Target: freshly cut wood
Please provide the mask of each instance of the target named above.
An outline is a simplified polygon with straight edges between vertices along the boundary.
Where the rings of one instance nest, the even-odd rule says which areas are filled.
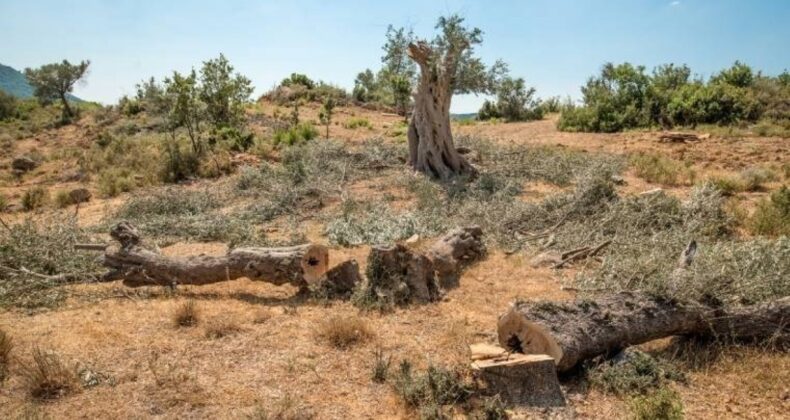
[[[558,372],[567,371],[581,361],[601,355],[613,353],[625,347],[673,335],[686,335],[709,336],[735,340],[766,340],[781,345],[790,344],[790,297],[753,306],[721,309],[694,302],[688,303],[665,300],[638,293],[619,293],[594,300],[581,300],[571,303],[529,302],[515,302],[498,320],[498,338],[501,345],[509,351],[528,354],[546,354],[554,358]]]
[[[457,287],[461,270],[467,264],[478,259],[486,254],[486,247],[482,240],[482,229],[478,226],[472,226],[455,229],[449,232],[432,245],[426,252],[427,257],[432,260],[441,288]]]
[[[482,241],[482,229],[476,226],[470,226],[453,230],[438,240],[423,253],[411,249],[403,244],[389,245],[379,245],[372,247],[368,259],[368,267],[367,271],[368,285],[377,296],[400,304],[414,301],[423,303],[437,300],[441,295],[442,288],[457,285],[461,270],[469,263],[485,254],[485,247]]]
[[[152,285],[168,285],[185,284],[202,285],[246,277],[252,280],[263,281],[279,285],[287,283],[302,288],[318,282],[325,275],[328,265],[328,250],[325,246],[310,244],[277,248],[239,248],[231,250],[224,256],[210,256],[202,255],[180,258],[164,256],[155,251],[143,247],[139,232],[130,224],[122,221],[112,229],[111,235],[121,246],[110,246],[106,251],[104,257],[104,265],[112,271],[105,275],[105,280],[123,279],[123,284],[132,287]]]
[[[555,363],[551,356],[534,354],[530,355],[518,354],[513,354],[504,360],[496,359],[474,361],[472,367],[476,374],[486,385],[485,392],[492,395],[497,394],[508,404],[515,405],[524,405],[544,407],[565,406],[565,399],[559,384]]]
[[[505,359],[510,355],[504,348],[486,343],[476,343],[470,345],[471,358],[473,361],[499,359]]]

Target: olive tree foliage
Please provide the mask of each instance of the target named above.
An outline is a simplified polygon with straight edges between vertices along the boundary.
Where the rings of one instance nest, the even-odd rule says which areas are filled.
[[[68,60],[64,60],[60,63],[53,63],[44,65],[36,69],[26,68],[24,73],[29,83],[34,89],[34,94],[39,101],[43,104],[49,104],[59,99],[63,107],[63,121],[70,121],[74,116],[74,112],[68,101],[68,96],[73,90],[75,84],[85,76],[90,65],[90,61],[86,60],[76,64],[71,64]]]
[[[324,100],[323,104],[319,111],[319,119],[321,123],[325,126],[326,132],[326,138],[329,139],[329,131],[336,103],[335,99],[331,96],[327,96]]]
[[[200,98],[206,106],[206,115],[215,127],[236,127],[244,120],[244,107],[249,101],[253,90],[250,79],[240,74],[234,73],[234,69],[224,55],[220,54],[219,58],[204,62],[200,74]]]
[[[18,106],[17,99],[13,95],[9,94],[2,90],[0,90],[0,121],[13,118],[17,116],[18,112]]]
[[[417,65],[408,57],[408,45],[415,40],[413,32],[402,27],[398,29],[391,25],[387,28],[385,44],[381,47],[384,53],[381,58],[382,67],[376,74],[369,68],[357,75],[352,96],[359,102],[377,102],[392,106],[402,115],[407,116],[411,101],[411,95],[416,79]]]

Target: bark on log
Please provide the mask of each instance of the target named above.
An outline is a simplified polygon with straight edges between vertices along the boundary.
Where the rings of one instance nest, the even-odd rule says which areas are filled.
[[[109,247],[104,256],[104,265],[112,271],[105,276],[105,280],[123,279],[123,284],[132,287],[152,285],[167,285],[186,284],[201,285],[247,277],[252,280],[269,282],[278,285],[289,283],[300,288],[304,288],[319,281],[327,271],[328,261],[328,252],[325,246],[311,244],[278,248],[239,248],[231,250],[224,256],[194,256],[182,258],[167,257],[141,246],[140,235],[130,223],[122,222],[112,229],[111,236],[121,244]]]
[[[553,357],[560,372],[569,370],[581,361],[605,354],[610,354],[625,347],[673,335],[689,335],[710,336],[739,340],[770,340],[779,345],[790,344],[790,297],[767,303],[747,307],[727,309],[712,308],[703,304],[672,302],[634,293],[619,293],[595,301],[581,300],[574,303],[563,304],[543,302],[515,302],[498,320],[498,336],[500,344],[510,351],[529,354],[547,354]]]
[[[440,298],[442,288],[457,285],[459,275],[464,266],[485,254],[486,250],[482,240],[482,229],[476,225],[453,230],[438,240],[424,253],[414,251],[402,244],[373,246],[369,255],[367,273],[368,285],[377,297],[387,299],[399,304],[415,301],[423,303],[434,301]]]
[[[461,270],[467,264],[482,257],[486,252],[486,248],[482,240],[482,229],[478,226],[472,226],[453,230],[441,238],[430,247],[426,253],[427,256],[433,263],[440,286],[444,288],[457,287]]]
[[[450,120],[450,107],[453,90],[452,84],[458,58],[463,51],[453,51],[440,60],[430,46],[424,42],[409,44],[408,54],[420,67],[420,75],[417,90],[414,94],[414,109],[407,133],[409,148],[409,163],[414,169],[439,179],[446,180],[459,175],[475,176],[477,170],[454,148]]]

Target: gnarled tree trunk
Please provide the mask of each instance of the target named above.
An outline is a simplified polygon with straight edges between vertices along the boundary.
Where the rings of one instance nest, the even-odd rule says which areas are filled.
[[[460,175],[475,176],[476,169],[455,149],[451,132],[450,119],[450,105],[453,92],[452,79],[455,74],[458,57],[462,51],[447,54],[440,63],[429,45],[423,42],[409,44],[409,56],[420,66],[420,76],[417,90],[414,94],[414,110],[408,131],[409,153],[409,163],[416,170],[437,178],[444,180]]]
[[[594,300],[580,300],[573,303],[529,302],[517,302],[498,319],[498,336],[500,344],[509,351],[528,354],[546,354],[554,358],[558,372],[567,371],[581,361],[605,354],[611,354],[626,347],[673,335],[690,335],[719,337],[727,339],[769,341],[779,345],[790,344],[790,297],[749,307],[729,308],[715,308],[699,303],[683,303],[664,300],[637,293],[621,293]]]

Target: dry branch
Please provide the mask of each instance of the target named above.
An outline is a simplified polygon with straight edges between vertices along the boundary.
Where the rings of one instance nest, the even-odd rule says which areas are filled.
[[[498,320],[498,334],[500,345],[511,351],[529,354],[548,354],[554,358],[558,371],[567,371],[582,361],[599,355],[610,354],[622,348],[673,335],[690,335],[716,337],[731,340],[748,340],[769,341],[779,345],[790,344],[790,297],[748,307],[721,309],[695,302],[687,303],[665,300],[637,293],[622,293],[608,296],[595,301],[583,300],[565,304],[542,302],[516,302]]]

